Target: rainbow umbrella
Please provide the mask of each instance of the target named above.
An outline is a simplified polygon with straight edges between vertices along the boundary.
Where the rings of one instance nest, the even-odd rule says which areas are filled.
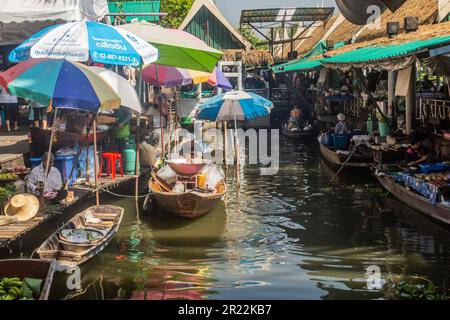
[[[179,68],[158,65],[151,65],[142,70],[142,77],[143,81],[155,86],[173,87],[207,82],[212,85],[224,89],[232,89],[233,87],[229,81],[220,69],[217,66],[212,73]]]
[[[96,113],[102,110],[112,109],[120,106],[121,99],[109,84],[95,73],[82,64],[65,60],[47,59],[30,59],[16,65],[0,74],[0,85],[7,90],[10,94],[37,102],[44,105],[51,105],[56,108],[64,108],[77,109]]]

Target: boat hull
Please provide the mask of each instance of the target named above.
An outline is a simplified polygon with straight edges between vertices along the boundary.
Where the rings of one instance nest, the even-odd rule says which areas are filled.
[[[412,191],[406,189],[402,186],[396,183],[396,181],[391,177],[387,175],[378,173],[377,178],[381,185],[391,194],[401,202],[408,206],[425,215],[446,224],[450,224],[450,208],[445,207],[440,205],[434,205],[429,202],[421,196]]]
[[[348,156],[344,154],[339,154],[335,151],[328,148],[324,145],[320,143],[320,150],[322,157],[334,166],[339,167],[344,164]],[[373,154],[364,154],[364,155],[354,154],[345,167],[352,168],[368,168],[372,165],[373,161]]]
[[[41,300],[47,300],[49,295],[54,274],[56,267],[55,261],[45,261],[34,259],[6,259],[4,260],[0,260],[0,279],[4,277],[12,278],[17,277],[22,279],[25,278],[33,278],[44,279],[43,284],[41,292],[38,299]]]
[[[160,192],[157,188],[154,181],[150,181],[150,185],[152,192],[151,197],[152,199],[152,203],[161,209],[182,218],[192,219],[200,217],[205,215],[212,211],[219,203],[226,192],[226,185],[224,181],[220,181],[218,188],[220,191],[216,193],[187,192],[182,194],[170,192]]]
[[[282,124],[282,134],[287,137],[293,139],[304,139],[313,137],[313,130],[305,131],[297,131],[287,130],[285,124]]]
[[[123,217],[124,209],[119,207],[107,205],[91,207],[80,213],[66,223],[53,234],[37,249],[36,253],[39,255],[40,259],[45,261],[56,260],[56,271],[64,271],[71,267],[78,266],[86,262],[97,255],[106,248],[119,228]],[[91,248],[80,252],[68,251],[63,247],[63,243],[60,241],[59,236],[60,232],[64,229],[89,229],[93,228],[92,225],[86,224],[82,217],[89,210],[95,212],[94,217],[107,219],[114,222],[110,228],[103,228],[104,238],[97,243],[93,244]]]

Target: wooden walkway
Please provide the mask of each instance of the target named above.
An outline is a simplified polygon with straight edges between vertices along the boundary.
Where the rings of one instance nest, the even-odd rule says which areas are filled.
[[[17,240],[27,233],[30,232],[55,215],[63,213],[67,209],[80,203],[94,196],[95,196],[95,190],[93,186],[85,185],[75,185],[69,190],[73,190],[76,198],[72,203],[62,203],[56,208],[50,205],[45,215],[40,217],[36,217],[28,221],[24,222],[15,223],[3,226],[0,226],[0,248],[7,246],[12,242]],[[123,177],[119,176],[118,175],[115,180],[107,177],[100,178],[98,182],[98,190],[100,194],[119,187],[127,183],[130,183],[135,180],[135,176],[128,175]],[[145,176],[144,172],[141,176]]]
[[[4,133],[0,134],[0,168],[18,165],[20,166],[23,165],[23,155],[29,152],[29,148],[28,139],[27,133],[20,132],[15,134],[8,134]]]

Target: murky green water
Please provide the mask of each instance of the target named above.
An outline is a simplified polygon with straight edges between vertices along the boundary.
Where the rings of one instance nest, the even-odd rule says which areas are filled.
[[[298,299],[377,299],[390,297],[390,281],[417,275],[429,278],[439,285],[450,275],[450,232],[381,193],[377,183],[368,172],[354,172],[341,176],[332,190],[326,187],[334,173],[320,158],[317,143],[305,144],[281,140],[281,172],[276,176],[262,177],[256,167],[245,167],[239,194],[231,186],[225,203],[205,217],[190,222],[157,213],[149,217],[137,214],[134,200],[108,199],[113,204],[126,208],[126,216],[119,232],[105,251],[82,268],[82,292],[68,291],[65,287],[65,275],[58,276],[54,284],[53,298],[63,298],[70,294],[72,298],[95,299]],[[386,284],[382,290],[367,290],[365,272],[370,265],[380,266],[382,279]]]

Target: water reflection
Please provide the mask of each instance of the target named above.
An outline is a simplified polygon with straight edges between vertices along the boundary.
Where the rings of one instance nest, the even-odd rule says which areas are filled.
[[[205,217],[193,221],[182,220],[158,211],[150,216],[137,215],[133,199],[109,199],[115,204],[126,208],[126,216],[120,231],[106,251],[82,268],[84,293],[74,298],[137,299],[377,299],[392,297],[391,282],[414,275],[426,276],[440,285],[450,274],[450,235],[449,231],[385,195],[368,172],[348,172],[339,177],[332,188],[327,187],[335,171],[322,161],[315,143],[300,144],[282,140],[279,175],[273,176],[260,176],[258,168],[252,165],[241,170],[241,189],[237,192],[231,184],[225,203]],[[366,268],[373,265],[380,266],[383,290],[375,291],[367,289],[365,274]],[[61,298],[70,293],[59,284],[54,298]],[[228,179],[232,181],[232,170],[228,170]],[[60,276],[59,282],[64,282],[64,276]]]

